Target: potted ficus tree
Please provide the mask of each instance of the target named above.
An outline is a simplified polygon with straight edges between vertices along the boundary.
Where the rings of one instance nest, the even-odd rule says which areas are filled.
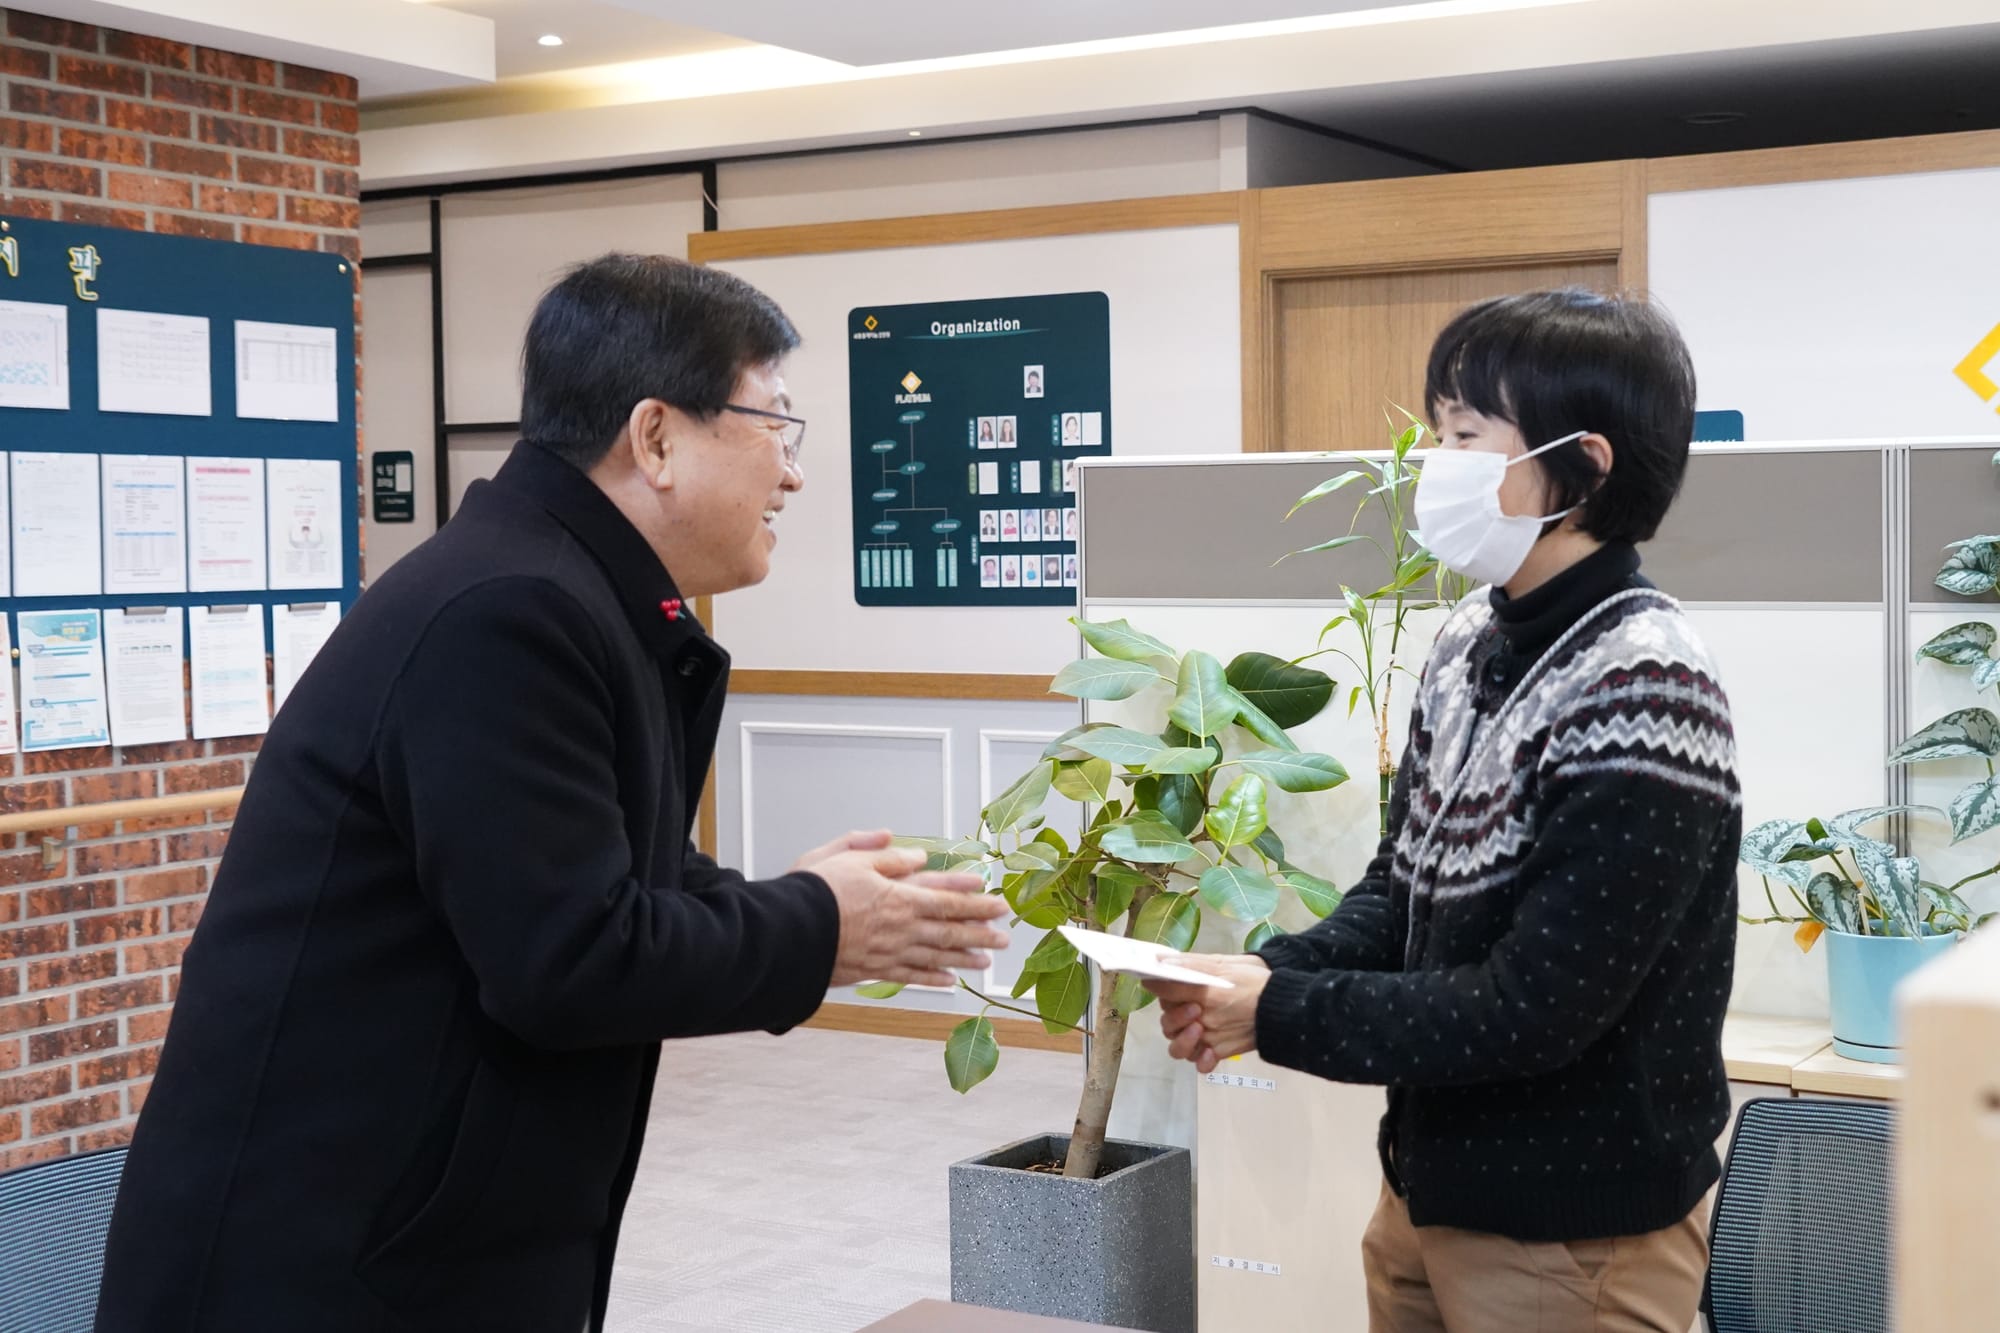
[[[1975,882],[2000,873],[2000,862],[1945,885],[1925,879],[1918,858],[1902,855],[1893,843],[1863,831],[1901,814],[1948,821],[1952,846],[2000,827],[2000,780],[1994,769],[2000,754],[2000,718],[1983,706],[1948,713],[1903,741],[1887,757],[1891,766],[1971,760],[1983,763],[1985,774],[1964,786],[1943,810],[1925,806],[1876,807],[1821,820],[1768,822],[1745,833],[1740,859],[1761,876],[1771,914],[1744,921],[1794,923],[1797,944],[1808,951],[1823,936],[1828,942],[1829,997],[1835,1048],[1851,1058],[1892,1063],[1897,1057],[1892,991],[1905,977],[1994,914],[1977,915],[1960,894]],[[1965,670],[1976,692],[2000,688],[2000,659],[1993,654],[2000,635],[1990,623],[1972,620],[1946,629],[1918,649],[1918,657]],[[1953,543],[1935,583],[1960,596],[1982,596],[2000,583],[2000,536],[1980,536]],[[1781,903],[1772,881],[1784,886],[1788,901]]]
[[[1059,927],[1106,931],[1184,951],[1193,944],[1206,910],[1244,924],[1249,948],[1280,931],[1272,918],[1287,895],[1322,917],[1340,901],[1334,884],[1293,864],[1269,816],[1271,791],[1313,794],[1344,782],[1345,770],[1329,755],[1302,751],[1287,732],[1317,716],[1333,696],[1334,682],[1322,672],[1261,653],[1243,653],[1226,665],[1209,653],[1177,650],[1121,621],[1077,625],[1093,654],[1062,669],[1051,688],[1076,699],[1159,703],[1151,728],[1092,722],[1068,731],[984,810],[976,837],[909,840],[930,850],[934,868],[981,869],[1023,922],[1044,930],[1009,998],[994,998],[961,981],[984,1007],[953,1030],[944,1048],[947,1077],[963,1093],[993,1074],[1000,1056],[990,1009],[1037,1016],[1051,1032],[1083,1031],[1089,1049],[1078,1111],[1070,1133],[1041,1133],[951,1168],[952,1295],[958,1301],[1168,1333],[1194,1329],[1192,1166],[1185,1148],[1106,1139],[1129,1021],[1154,999],[1131,976],[1093,972]],[[1052,793],[1081,807],[1069,834],[1045,822],[1042,812]],[[883,999],[898,988],[871,985],[861,993]]]

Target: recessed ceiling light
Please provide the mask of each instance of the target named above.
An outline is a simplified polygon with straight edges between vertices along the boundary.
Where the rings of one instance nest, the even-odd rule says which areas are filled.
[[[558,47],[563,45],[564,41],[559,35],[551,34],[544,34],[538,40],[538,45],[545,47]]]
[[[915,129],[908,131],[908,137],[922,137],[923,131]]]
[[[1721,126],[1738,123],[1748,118],[1746,113],[1738,111],[1711,111],[1689,114],[1681,118],[1689,125],[1705,127]]]

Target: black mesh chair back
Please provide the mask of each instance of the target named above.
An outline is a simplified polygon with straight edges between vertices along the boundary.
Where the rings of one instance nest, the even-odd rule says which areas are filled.
[[[118,1148],[29,1165],[0,1176],[0,1333],[90,1333],[95,1314],[107,1232],[127,1150]]]

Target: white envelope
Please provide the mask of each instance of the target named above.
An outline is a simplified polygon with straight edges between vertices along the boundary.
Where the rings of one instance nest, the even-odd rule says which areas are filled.
[[[1100,931],[1086,930],[1064,924],[1059,931],[1082,955],[1097,963],[1102,970],[1233,990],[1233,983],[1225,979],[1162,961],[1162,957],[1180,952],[1163,944],[1136,940]]]

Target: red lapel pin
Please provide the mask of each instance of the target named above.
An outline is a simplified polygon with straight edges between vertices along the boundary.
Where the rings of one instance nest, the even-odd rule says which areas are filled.
[[[679,620],[683,603],[678,597],[661,601],[660,607],[667,620],[671,622]]]

